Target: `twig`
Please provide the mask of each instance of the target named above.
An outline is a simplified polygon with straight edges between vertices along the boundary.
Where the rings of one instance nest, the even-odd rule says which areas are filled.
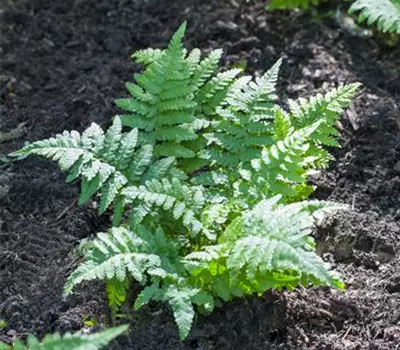
[[[15,128],[7,132],[0,132],[0,143],[7,142],[17,139],[21,137],[27,132],[27,128],[25,127],[26,123],[27,122],[22,122]]]

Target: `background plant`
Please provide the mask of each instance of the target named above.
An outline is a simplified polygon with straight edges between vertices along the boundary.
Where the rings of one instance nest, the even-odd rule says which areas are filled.
[[[316,6],[323,2],[325,0],[270,0],[269,2],[268,0],[267,8],[270,10],[274,10],[281,9],[279,10],[290,9],[295,9],[300,8],[307,9],[312,6]]]
[[[117,327],[110,328],[98,333],[92,334],[87,334],[75,333],[73,334],[67,333],[62,336],[58,333],[46,335],[42,341],[40,341],[32,335],[28,335],[26,345],[18,340],[14,342],[12,346],[10,346],[0,341],[0,350],[26,350],[24,349],[34,350],[96,350],[104,348],[110,342],[128,329],[127,325]]]
[[[67,182],[81,178],[80,205],[98,193],[100,214],[111,208],[114,227],[81,245],[84,260],[67,279],[65,294],[69,295],[80,282],[96,279],[104,279],[111,309],[116,310],[127,300],[127,292],[134,280],[144,286],[134,304],[135,310],[152,300],[168,302],[172,309],[182,339],[187,336],[195,315],[195,305],[201,313],[208,313],[224,301],[254,293],[260,294],[271,288],[279,289],[311,284],[343,288],[343,283],[315,253],[315,243],[310,235],[314,224],[326,214],[345,207],[334,203],[305,200],[314,190],[307,182],[308,175],[327,166],[332,157],[325,148],[338,146],[335,122],[356,93],[359,83],[340,86],[325,94],[289,102],[290,111],[284,110],[275,103],[275,89],[281,60],[260,77],[243,76],[239,68],[217,73],[222,50],[215,50],[202,60],[200,50],[187,51],[183,48],[184,24],[176,32],[165,50],[148,49],[137,52],[132,56],[145,67],[143,73],[134,75],[135,83],[126,83],[130,97],[117,100],[117,105],[127,113],[116,117],[106,133],[95,123],[81,134],[67,131],[47,140],[37,141],[14,153],[15,157],[35,154],[57,161],[62,170],[69,173]]]
[[[381,0],[377,1],[373,0],[355,0],[349,9],[350,14],[358,13],[359,14],[358,18],[359,22],[366,21],[368,25],[376,24],[377,29],[383,32],[390,32],[400,34],[400,0]]]
[[[354,0],[349,9],[349,14],[358,14],[358,21],[361,22],[366,21],[369,26],[375,24],[378,30],[385,33],[386,32],[400,34],[400,0]],[[299,8],[306,9],[310,7],[319,5],[323,1],[319,0],[270,0],[266,8],[270,10],[283,9],[292,9]]]

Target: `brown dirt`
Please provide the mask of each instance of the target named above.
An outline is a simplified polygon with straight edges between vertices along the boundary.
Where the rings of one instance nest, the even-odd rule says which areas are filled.
[[[73,250],[79,240],[107,227],[108,217],[98,217],[90,206],[78,208],[74,204],[78,187],[64,184],[62,175],[53,164],[34,158],[15,163],[7,161],[1,156],[22,146],[24,141],[45,138],[65,129],[82,131],[93,121],[105,126],[115,112],[112,100],[125,94],[123,82],[129,79],[134,68],[129,60],[129,54],[139,48],[163,46],[182,21],[188,20],[187,46],[208,49],[221,47],[225,49],[224,64],[229,65],[245,60],[249,71],[262,72],[282,55],[285,61],[279,87],[282,105],[288,99],[322,92],[339,83],[361,81],[364,87],[354,104],[343,116],[340,124],[342,148],[334,151],[337,160],[328,169],[311,180],[319,186],[316,198],[335,200],[353,205],[354,210],[331,219],[316,232],[319,251],[341,273],[348,285],[346,293],[323,288],[299,289],[291,293],[268,293],[262,298],[250,298],[227,304],[207,318],[198,317],[187,341],[181,343],[168,308],[158,305],[151,305],[128,316],[131,326],[129,335],[121,337],[111,345],[111,349],[348,349],[400,349],[400,48],[389,48],[374,39],[360,38],[342,28],[332,19],[318,19],[307,14],[289,13],[266,14],[261,4],[238,4],[234,1],[157,0],[23,0],[11,1],[1,0],[0,44],[1,64],[0,129],[4,136],[23,123],[24,130],[12,140],[8,139],[0,143],[0,319],[7,321],[9,328],[0,330],[0,339],[9,340],[12,336],[23,337],[29,332],[41,337],[45,332],[80,330],[84,320],[95,319],[101,327],[109,322],[102,282],[82,286],[73,297],[63,300],[61,293],[66,276],[77,263]]]

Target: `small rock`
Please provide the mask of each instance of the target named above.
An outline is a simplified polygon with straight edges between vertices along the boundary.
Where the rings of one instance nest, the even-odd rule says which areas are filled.
[[[83,62],[81,66],[83,70],[88,71],[93,70],[91,69],[95,68],[95,63],[92,61],[87,61]]]
[[[118,53],[122,48],[123,46],[123,42],[115,38],[109,38],[104,41],[105,46],[106,50],[111,53],[114,54]]]
[[[69,41],[65,46],[68,48],[72,48],[76,47],[80,45],[80,42],[76,40],[71,40],[73,41]]]
[[[22,86],[24,90],[31,90],[33,89],[31,85],[25,82],[21,82],[21,86]]]
[[[7,332],[7,336],[13,338],[17,335],[17,332],[15,330],[11,329]]]
[[[336,258],[341,259],[346,259],[352,256],[353,253],[352,248],[348,243],[344,241],[341,241],[337,243],[335,247],[335,254]]]
[[[302,75],[305,77],[312,77],[312,75],[313,75],[311,71],[308,67],[304,67],[302,70]]]
[[[51,40],[47,38],[43,38],[43,42],[48,46],[52,48],[56,45]]]
[[[394,171],[400,173],[400,161],[398,161],[394,167]]]
[[[5,185],[0,185],[0,200],[7,197],[8,193],[9,193],[10,187],[8,185],[4,184]]]
[[[85,91],[87,87],[84,85],[82,85],[77,91],[78,95],[79,94]]]
[[[218,20],[216,23],[217,28],[230,31],[236,31],[238,29],[238,25],[235,23],[231,21],[226,22]]]
[[[316,69],[314,73],[314,76],[313,77],[317,79],[321,77],[321,70],[320,69]]]
[[[44,86],[43,89],[45,91],[51,91],[55,90],[58,86],[57,84],[48,84]]]
[[[257,37],[253,36],[251,36],[249,37],[240,39],[239,41],[235,43],[232,47],[233,52],[247,51],[257,46],[260,42],[260,41]]]

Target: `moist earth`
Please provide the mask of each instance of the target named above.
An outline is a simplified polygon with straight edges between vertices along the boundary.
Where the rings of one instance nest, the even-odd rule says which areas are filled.
[[[343,277],[347,285],[345,292],[325,288],[297,289],[292,292],[270,292],[259,298],[251,297],[227,304],[207,317],[198,316],[188,339],[181,343],[170,311],[162,305],[152,304],[137,312],[126,311],[123,321],[131,324],[129,334],[120,337],[110,345],[110,349],[363,349],[400,350],[400,47],[388,47],[380,37],[369,38],[341,25],[335,18],[319,16],[314,13],[288,12],[266,13],[260,0],[242,4],[236,1],[154,0],[1,0],[0,43],[1,64],[0,85],[0,318],[9,326],[0,330],[0,340],[6,341],[32,333],[39,337],[48,332],[81,330],[85,321],[96,322],[95,331],[110,323],[102,281],[84,285],[71,297],[63,299],[62,290],[66,277],[80,260],[75,250],[80,240],[107,228],[109,216],[98,217],[92,204],[82,207],[76,205],[78,185],[65,185],[62,173],[54,165],[37,157],[14,163],[4,155],[23,146],[24,142],[47,138],[65,129],[82,131],[93,121],[106,128],[117,111],[112,100],[125,95],[124,84],[139,67],[132,64],[128,56],[137,49],[165,46],[170,36],[185,19],[189,22],[185,45],[205,49],[224,48],[223,66],[238,64],[257,74],[266,70],[281,56],[284,60],[279,86],[280,103],[285,106],[289,98],[307,97],[342,83],[361,82],[363,87],[358,97],[339,122],[342,148],[333,150],[336,159],[329,168],[309,180],[319,187],[314,198],[338,201],[349,204],[353,210],[331,217],[315,231],[319,252]]]

